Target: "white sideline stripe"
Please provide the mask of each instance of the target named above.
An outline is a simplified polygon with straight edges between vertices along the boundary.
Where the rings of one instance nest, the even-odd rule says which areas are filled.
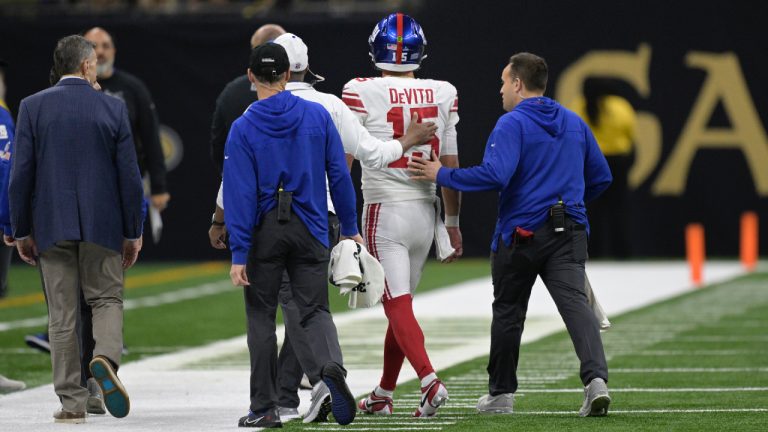
[[[208,283],[188,288],[166,292],[161,294],[133,299],[124,300],[123,305],[124,310],[128,310],[135,309],[160,306],[222,293],[242,288],[233,286],[230,281],[219,281],[221,282]],[[0,332],[21,328],[37,327],[47,325],[48,319],[47,315],[39,317],[5,322],[0,322]]]

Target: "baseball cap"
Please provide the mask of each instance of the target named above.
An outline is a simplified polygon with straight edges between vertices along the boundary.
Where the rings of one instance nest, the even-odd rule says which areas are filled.
[[[290,71],[297,72],[307,71],[305,81],[313,84],[314,83],[324,81],[323,77],[315,74],[308,68],[309,64],[308,59],[308,48],[301,38],[294,34],[290,33],[285,33],[276,38],[273,42],[284,47],[288,56],[290,64]]]
[[[304,71],[308,66],[308,49],[301,38],[291,33],[286,33],[274,39],[273,42],[284,47],[290,63],[290,71],[295,72]]]
[[[249,67],[254,75],[259,76],[279,75],[289,70],[289,62],[287,52],[282,46],[275,43],[268,42],[254,48],[251,52],[249,63]]]

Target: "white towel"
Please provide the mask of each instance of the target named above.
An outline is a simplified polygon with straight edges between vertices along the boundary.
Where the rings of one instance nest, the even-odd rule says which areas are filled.
[[[449,236],[446,228],[441,216],[441,201],[439,197],[435,196],[434,204],[435,210],[434,238],[436,257],[439,261],[443,262],[453,254],[455,250],[451,245]]]
[[[372,307],[381,301],[385,286],[384,270],[380,263],[368,252],[364,246],[348,239],[342,241],[332,249],[329,265],[329,280],[331,284],[339,287],[342,295],[349,294],[348,304],[350,308],[359,308]]]
[[[333,248],[330,255],[329,268],[329,282],[334,285],[340,288],[341,294],[345,295],[350,292],[362,282],[362,273],[360,264],[359,253],[360,249],[358,243],[352,240],[347,239],[340,242]]]

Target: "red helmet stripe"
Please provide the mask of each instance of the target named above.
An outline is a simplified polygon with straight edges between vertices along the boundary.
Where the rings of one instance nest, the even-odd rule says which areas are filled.
[[[397,40],[396,59],[395,57],[396,64],[401,64],[403,41],[403,13],[396,13],[397,31]]]

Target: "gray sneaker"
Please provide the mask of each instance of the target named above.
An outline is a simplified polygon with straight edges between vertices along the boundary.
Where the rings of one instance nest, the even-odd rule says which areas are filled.
[[[326,422],[328,414],[331,412],[331,394],[326,384],[321,380],[316,383],[311,392],[311,400],[310,407],[303,419],[303,423],[320,422]]]
[[[10,379],[0,374],[0,393],[7,393],[24,390],[26,388],[26,384],[24,382]]]
[[[579,413],[580,417],[595,416],[607,416],[608,408],[611,402],[607,386],[604,380],[600,378],[594,378],[585,388],[585,399]]]
[[[504,393],[499,395],[493,396],[489,394],[483,396],[478,400],[477,407],[478,412],[482,414],[509,414],[513,413],[513,409],[514,397],[513,393]]]
[[[282,407],[278,406],[277,408],[280,419],[283,422],[285,422],[299,417],[298,408]]]
[[[98,385],[97,381],[93,378],[89,378],[87,381],[87,389],[89,394],[86,405],[86,409],[87,413],[92,414],[106,414],[106,410],[101,389]]]

